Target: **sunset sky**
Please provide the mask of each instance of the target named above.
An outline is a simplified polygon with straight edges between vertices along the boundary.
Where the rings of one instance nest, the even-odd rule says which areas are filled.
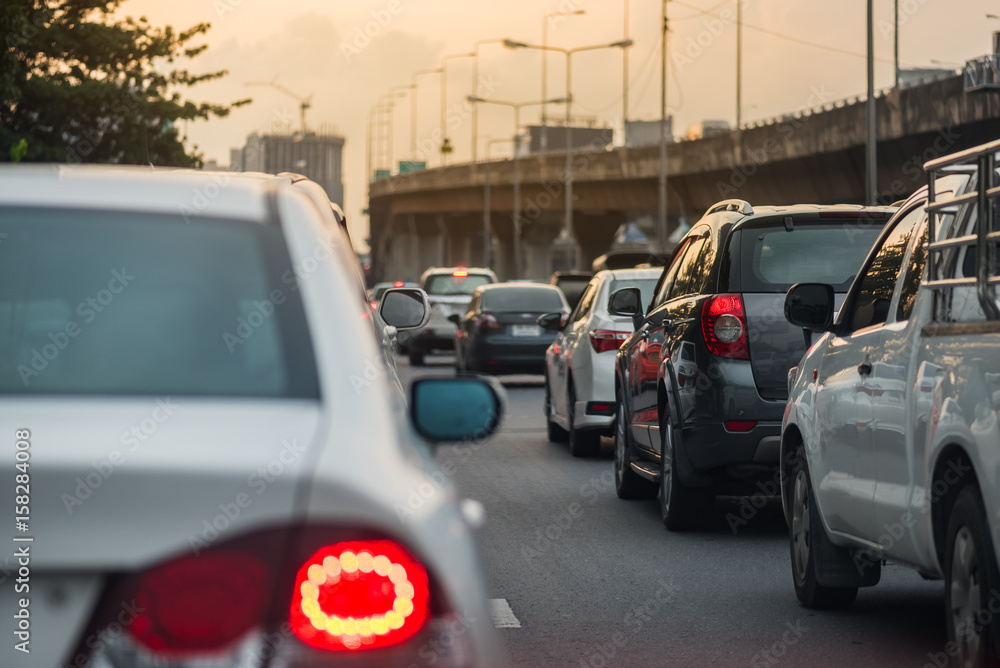
[[[586,14],[552,20],[548,43],[567,48],[623,40],[624,0],[378,0],[270,2],[263,0],[125,0],[119,13],[147,17],[155,24],[184,29],[204,20],[213,24],[205,40],[211,47],[191,64],[194,71],[228,68],[230,76],[186,91],[191,100],[225,102],[252,96],[254,104],[234,111],[229,118],[189,124],[188,137],[206,157],[227,165],[230,148],[244,145],[247,134],[283,128],[288,119],[298,127],[298,102],[275,89],[247,87],[246,82],[274,80],[302,96],[314,95],[306,118],[311,130],[322,127],[345,137],[345,206],[356,240],[366,236],[366,127],[372,105],[393,86],[409,85],[413,71],[440,67],[442,55],[470,52],[474,41],[502,38],[540,44],[544,13],[582,9]],[[744,0],[743,58],[743,117],[745,122],[783,114],[815,103],[852,97],[865,91],[865,0]],[[735,15],[737,0],[670,0],[671,23],[668,104],[675,117],[675,135],[702,119],[735,120],[736,25],[721,18]],[[1000,13],[997,0],[900,0],[900,59],[902,67],[952,67],[991,51],[991,32],[1000,29],[1000,21],[985,16]],[[659,0],[630,0],[630,120],[659,117]],[[616,49],[577,54],[573,58],[574,116],[590,116],[619,129],[622,116],[622,52]],[[527,103],[541,99],[541,52],[508,50],[496,43],[480,46],[479,73],[495,84],[494,98]],[[876,86],[893,85],[892,0],[876,0]],[[440,120],[440,89],[436,74],[419,78],[417,138],[426,144]],[[513,135],[512,110],[483,104],[479,116],[480,158],[486,139]],[[471,89],[471,58],[448,61],[448,107],[459,104]],[[409,158],[410,100],[399,99],[395,112],[393,161]],[[468,120],[449,134],[456,148],[448,163],[470,160],[471,126]],[[549,59],[549,97],[565,95],[565,57],[554,53]],[[521,113],[522,125],[538,121],[538,107],[527,107]],[[493,156],[511,152],[508,144],[491,148]],[[429,166],[438,165],[439,155],[432,155]]]

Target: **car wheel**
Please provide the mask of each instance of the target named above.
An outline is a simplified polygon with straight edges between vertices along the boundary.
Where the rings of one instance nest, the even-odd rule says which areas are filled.
[[[595,430],[578,430],[575,426],[575,405],[576,401],[575,392],[571,383],[567,397],[568,405],[569,437],[569,451],[575,457],[594,457],[600,452],[600,433]]]
[[[792,477],[792,515],[789,536],[793,578],[796,595],[805,607],[825,609],[845,608],[852,604],[857,595],[858,587],[838,588],[821,585],[817,580],[816,557],[820,541],[829,542],[813,498],[804,449],[800,446],[796,453]]]
[[[424,364],[424,354],[420,352],[416,352],[411,349],[409,356],[409,362],[412,367],[423,366]]]
[[[971,484],[964,487],[958,495],[950,513],[945,556],[946,623],[949,639],[958,646],[958,665],[970,668],[981,668],[1000,665],[994,640],[1000,637],[1000,622],[989,607],[991,595],[1000,584],[994,551],[978,486]]]
[[[547,431],[547,437],[550,442],[565,442],[568,437],[568,433],[551,419],[552,414],[551,395],[548,381],[546,378],[545,387],[544,413],[546,421]]]
[[[715,496],[712,487],[698,488],[685,486],[679,479],[676,464],[676,450],[678,435],[671,416],[665,414],[661,419],[660,432],[662,445],[661,449],[660,502],[662,519],[665,527],[672,531],[682,531],[700,528],[708,524],[714,506]]]
[[[631,440],[630,425],[624,403],[619,392],[616,398],[618,407],[615,428],[615,459],[614,468],[616,493],[620,499],[655,499],[658,489],[657,485],[653,482],[641,477],[631,469]]]

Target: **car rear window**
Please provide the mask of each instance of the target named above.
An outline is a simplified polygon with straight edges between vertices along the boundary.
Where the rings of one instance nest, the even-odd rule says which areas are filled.
[[[511,288],[492,289],[483,292],[481,310],[495,312],[533,312],[546,313],[566,310],[558,290],[541,287],[533,288]]]
[[[559,278],[556,283],[557,287],[562,290],[568,302],[572,304],[578,302],[591,279],[590,277],[582,278]]]
[[[0,394],[199,395],[249,397],[319,397],[318,381],[305,317],[280,227],[250,222],[166,214],[13,208],[0,211],[0,381]]]
[[[656,277],[651,279],[615,280],[612,281],[609,288],[609,295],[619,289],[627,287],[635,287],[639,289],[642,297],[641,304],[648,304],[650,301],[658,280]]]
[[[825,221],[815,224],[796,222],[792,230],[787,230],[784,225],[744,227],[738,233],[740,268],[740,290],[746,292],[785,292],[795,283],[812,282],[832,284],[837,291],[846,291],[882,230],[886,221],[880,219],[863,221],[858,219],[850,219],[843,222]]]
[[[491,276],[484,274],[455,275],[451,274],[436,274],[428,277],[425,288],[428,295],[447,296],[471,296],[478,287],[492,283]]]

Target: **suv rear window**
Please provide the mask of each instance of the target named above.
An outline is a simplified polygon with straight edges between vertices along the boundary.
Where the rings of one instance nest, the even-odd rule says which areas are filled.
[[[492,283],[491,276],[484,274],[469,274],[465,275],[443,274],[436,274],[428,277],[424,289],[428,295],[447,296],[471,296],[478,287]]]
[[[796,221],[792,231],[788,231],[782,223],[741,228],[734,236],[733,243],[739,243],[740,290],[744,292],[783,293],[796,283],[813,282],[829,284],[842,293],[847,290],[881,232],[886,221],[877,219],[863,223],[857,219],[849,219],[842,222],[827,221],[812,223]]]
[[[282,233],[278,226],[211,218],[184,218],[177,214],[11,208],[0,214],[0,394],[195,395],[261,397],[319,397],[319,393],[311,342]]]
[[[481,310],[496,312],[534,312],[545,313],[562,311],[566,308],[557,289],[553,288],[525,288],[506,287],[483,291]]]

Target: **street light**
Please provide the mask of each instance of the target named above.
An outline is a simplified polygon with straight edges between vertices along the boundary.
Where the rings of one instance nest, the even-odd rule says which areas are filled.
[[[491,99],[471,95],[466,98],[470,103],[478,103],[495,104],[514,108],[514,146],[513,159],[514,177],[513,212],[512,216],[513,230],[513,243],[514,279],[520,279],[522,274],[521,257],[520,185],[519,162],[519,136],[520,124],[519,119],[520,109],[525,106],[534,106],[538,105],[568,103],[569,99],[565,97],[533,102],[516,103],[507,101]]]
[[[486,144],[486,156],[484,164],[484,201],[483,224],[483,266],[490,267],[491,225],[490,226],[491,203],[491,197],[489,174],[490,148],[493,144],[509,142],[511,139],[487,139]]]
[[[586,13],[585,10],[576,10],[572,11],[562,11],[548,12],[543,15],[542,46],[542,83],[541,96],[542,100],[546,100],[548,96],[547,89],[547,66],[548,54],[544,52],[549,50],[547,38],[548,27],[551,17],[562,16],[582,15]],[[540,147],[543,152],[548,148],[547,140],[547,123],[546,106],[543,102],[541,109],[541,124]]]
[[[486,39],[475,41],[473,49],[472,94],[476,95],[479,91],[478,54],[479,47],[486,44],[503,43],[504,39]],[[472,151],[471,155],[472,163],[476,161],[477,154],[478,132],[478,105],[474,103],[472,110],[472,121],[471,125],[472,139]]]
[[[416,160],[417,156],[416,138],[417,132],[417,79],[420,75],[431,74],[438,74],[442,73],[442,68],[435,68],[416,71],[411,78],[412,93],[411,102],[411,160]]]
[[[577,260],[576,246],[573,227],[573,192],[572,156],[573,150],[572,139],[571,108],[573,96],[571,92],[572,76],[572,56],[578,52],[609,48],[630,48],[635,41],[629,39],[603,44],[572,48],[568,49],[549,46],[533,45],[506,39],[503,46],[511,49],[526,48],[556,51],[562,53],[566,56],[566,100],[566,181],[565,226],[562,234],[565,236],[571,250],[570,259],[570,267],[575,269]]]
[[[389,113],[388,146],[388,159],[390,172],[392,171],[393,163],[393,125],[394,121],[393,116],[393,111],[394,105],[390,102],[388,113]],[[389,94],[392,98],[398,98],[405,97],[408,91],[409,93],[412,86],[404,85],[390,87]]]
[[[451,54],[442,57],[441,66],[441,155],[441,165],[445,166],[447,162],[447,154],[451,152],[452,148],[447,135],[446,114],[447,110],[447,61],[452,59],[461,58],[475,58],[475,53]]]

